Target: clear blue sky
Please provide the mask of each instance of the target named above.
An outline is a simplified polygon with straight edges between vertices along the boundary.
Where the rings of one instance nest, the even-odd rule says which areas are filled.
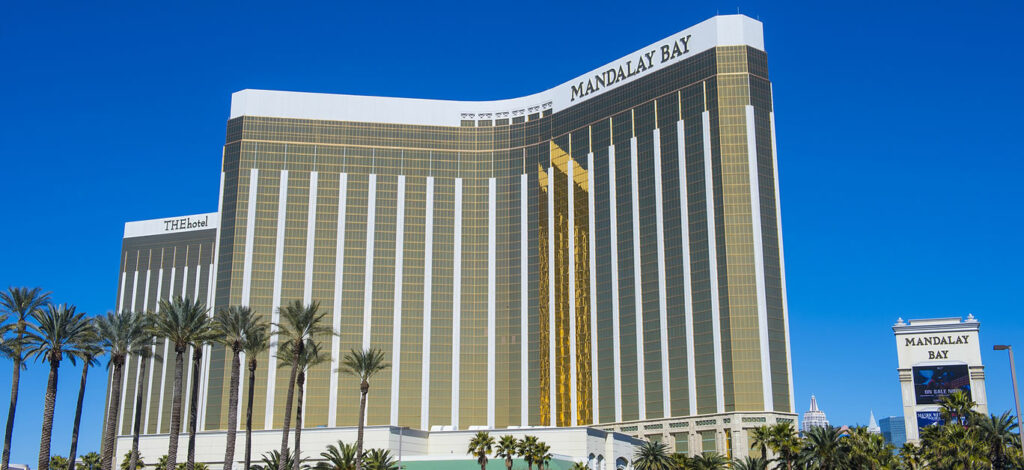
[[[113,308],[123,222],[216,210],[221,152],[231,92],[247,88],[471,100],[515,97],[543,90],[714,15],[740,12],[762,20],[775,99],[796,405],[803,412],[813,392],[834,424],[866,423],[870,409],[879,417],[901,412],[891,325],[899,317],[976,315],[982,322],[981,336],[992,410],[1012,408],[1006,355],[990,351],[993,343],[1017,343],[1024,357],[1022,214],[1022,66],[1020,51],[1021,3],[946,2],[911,5],[820,2],[786,6],[748,2],[582,2],[560,5],[537,2],[412,3],[334,2],[318,5],[196,2],[185,6],[156,2],[50,4],[12,1],[0,4],[0,202],[8,214],[0,235],[0,285],[41,286],[92,314]],[[12,462],[36,463],[46,366],[34,363],[23,379]],[[62,367],[52,451],[66,456],[79,370]],[[96,368],[89,384],[80,451],[98,450],[106,371]],[[10,364],[0,362],[0,422],[5,420]]]

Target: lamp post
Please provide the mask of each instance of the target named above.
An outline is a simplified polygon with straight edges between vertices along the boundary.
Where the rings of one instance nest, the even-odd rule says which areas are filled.
[[[1024,428],[1021,424],[1021,411],[1016,378],[1012,347],[1011,345],[994,345],[992,349],[998,351],[1007,350],[1009,355],[1011,377],[1018,422],[1018,430],[1019,436],[1022,436],[1021,441],[1022,452],[1024,452]]]

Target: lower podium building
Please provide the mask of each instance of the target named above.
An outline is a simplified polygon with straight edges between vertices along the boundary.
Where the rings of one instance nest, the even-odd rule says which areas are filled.
[[[245,304],[272,322],[279,306],[294,300],[319,302],[336,334],[320,339],[329,360],[308,370],[303,450],[317,457],[320,441],[350,440],[357,417],[357,381],[338,372],[339,357],[351,349],[372,347],[384,350],[392,367],[372,381],[368,402],[369,447],[402,448],[403,462],[440,456],[472,462],[462,441],[449,450],[442,443],[468,439],[471,430],[543,434],[560,461],[583,460],[611,469],[619,458],[630,459],[635,439],[664,441],[673,452],[747,455],[749,430],[764,424],[795,422],[772,98],[761,23],[741,15],[712,18],[548,90],[526,97],[484,102],[469,102],[249,90],[233,94],[224,148],[217,213],[126,223],[117,309],[156,310],[158,299],[179,295],[196,297],[214,308]],[[165,341],[156,339],[141,382],[139,357],[129,358],[120,400],[118,455],[124,454],[139,404],[145,459],[156,460],[166,450],[171,388]],[[218,446],[227,422],[230,357],[221,346],[206,346],[198,386],[200,447]],[[288,374],[275,368],[276,341],[257,368],[253,418],[259,455],[272,447],[282,425]],[[215,468],[221,465],[223,447],[198,454]],[[145,388],[136,404],[138,382]]]

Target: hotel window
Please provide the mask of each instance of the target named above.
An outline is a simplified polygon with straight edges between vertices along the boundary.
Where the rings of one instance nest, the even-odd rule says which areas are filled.
[[[689,437],[688,433],[678,433],[673,435],[675,442],[675,453],[683,454],[689,456]]]
[[[700,431],[701,441],[701,452],[706,455],[709,455],[717,452],[716,445],[716,431],[712,430],[706,431]]]

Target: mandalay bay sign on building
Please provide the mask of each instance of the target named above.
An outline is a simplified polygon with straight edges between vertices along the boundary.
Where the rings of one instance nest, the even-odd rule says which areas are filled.
[[[191,295],[212,306],[248,305],[269,321],[277,321],[277,307],[294,300],[319,302],[336,334],[321,340],[329,360],[308,370],[305,425],[315,432],[342,433],[356,423],[358,386],[337,372],[340,355],[353,348],[382,348],[392,367],[371,386],[366,423],[423,431],[584,426],[667,442],[673,451],[694,453],[706,450],[745,456],[750,428],[794,419],[772,91],[760,23],[742,15],[715,17],[553,88],[527,97],[484,102],[468,102],[250,90],[233,94],[224,148],[218,209],[216,213],[126,223],[116,308],[154,311],[160,298]],[[207,346],[197,384],[200,400],[198,427],[215,443],[226,425],[230,359],[221,346]],[[142,426],[145,443],[169,433],[170,384],[165,341],[156,338],[143,382]],[[270,433],[282,425],[287,374],[277,373],[275,342],[256,370],[254,427]],[[122,395],[118,434],[130,435],[139,358],[129,360]]]

